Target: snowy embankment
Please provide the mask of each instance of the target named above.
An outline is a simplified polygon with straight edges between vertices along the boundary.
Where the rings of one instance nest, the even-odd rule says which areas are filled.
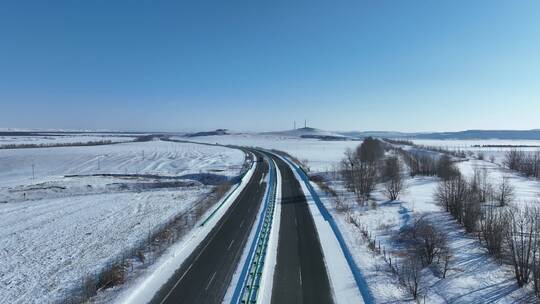
[[[192,144],[153,141],[141,143],[128,143],[104,146],[24,149],[20,150],[0,150],[0,257],[0,303],[34,303],[53,302],[68,296],[70,291],[80,285],[85,276],[98,273],[102,267],[147,236],[152,229],[167,222],[176,215],[188,210],[201,199],[207,196],[214,188],[207,180],[226,179],[239,174],[244,160],[244,155],[240,151],[227,148]]]

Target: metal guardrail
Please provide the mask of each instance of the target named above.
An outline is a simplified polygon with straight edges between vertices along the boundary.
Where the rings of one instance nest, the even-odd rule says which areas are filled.
[[[234,187],[235,188],[231,190],[230,189],[228,194],[222,199],[220,204],[210,213],[206,219],[202,221],[200,225],[201,227],[205,225],[219,210],[228,200],[231,195],[236,192],[236,191],[240,186],[242,182],[243,179],[247,173],[255,164],[254,160],[253,159],[253,155],[252,157],[251,155],[250,160],[249,166],[245,166],[242,170],[242,171],[238,177]]]
[[[248,304],[256,303],[266,255],[270,232],[272,227],[273,218],[275,206],[276,182],[276,175],[275,164],[270,158],[265,155],[265,159],[269,162],[269,181],[265,198],[264,207],[261,217],[257,226],[255,237],[253,240],[248,256],[241,273],[231,301],[232,304]]]

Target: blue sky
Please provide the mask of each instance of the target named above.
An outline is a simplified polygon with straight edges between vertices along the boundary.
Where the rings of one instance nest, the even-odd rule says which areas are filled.
[[[540,1],[266,1],[19,1],[0,2],[0,127],[185,131],[221,128],[240,130],[278,130],[291,128],[294,121],[306,120],[314,127],[335,130],[449,131],[467,129],[540,129]]]

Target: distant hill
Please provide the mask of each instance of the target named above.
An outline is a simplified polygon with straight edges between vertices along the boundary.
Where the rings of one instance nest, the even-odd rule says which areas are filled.
[[[216,129],[218,130],[211,131],[199,132],[186,134],[185,136],[188,137],[195,137],[210,136],[223,135],[227,135],[229,134],[227,129]]]
[[[323,140],[350,140],[351,138],[347,136],[338,133],[326,131],[314,128],[306,127],[290,130],[274,132],[266,132],[261,134],[267,135],[271,135],[291,137],[305,138],[309,138]]]

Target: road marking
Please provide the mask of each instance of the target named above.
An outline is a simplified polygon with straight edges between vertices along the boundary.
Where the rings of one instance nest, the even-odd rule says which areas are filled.
[[[163,299],[159,304],[163,304],[168,298],[172,293],[187,274],[198,259],[208,246],[213,240],[216,234],[214,234],[208,242],[207,241],[205,245],[203,248],[198,254],[188,268],[182,275],[170,290]],[[222,222],[221,224],[218,228],[219,230],[223,226]]]
[[[215,277],[217,272],[214,272],[207,285],[205,289],[205,291],[208,290],[208,289],[210,286],[212,282]]]
[[[227,249],[227,251],[229,251],[231,247],[235,240],[233,239],[230,243]]]
[[[241,224],[240,222],[240,227],[242,227],[244,223],[244,220],[242,220]]]
[[[300,286],[302,286],[302,272],[300,267],[298,268],[299,276]]]

